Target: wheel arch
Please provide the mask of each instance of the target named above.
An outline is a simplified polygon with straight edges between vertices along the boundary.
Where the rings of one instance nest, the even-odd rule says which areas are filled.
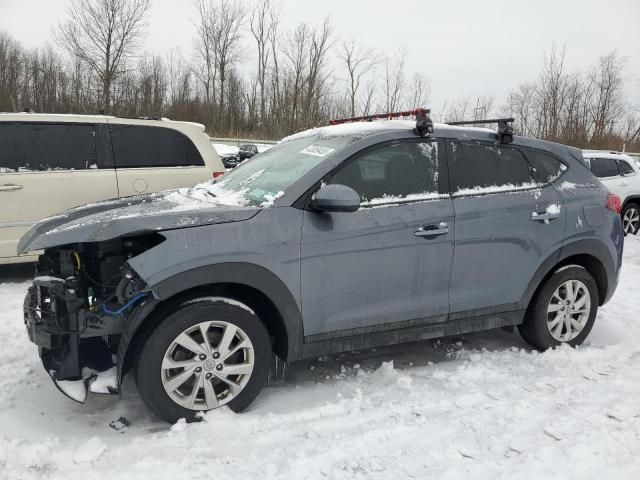
[[[631,195],[626,197],[623,203],[622,208],[623,209],[629,204],[633,203],[640,207],[640,195]]]
[[[149,332],[164,318],[182,303],[190,299],[209,296],[222,296],[242,302],[252,309],[264,323],[272,339],[274,352],[285,361],[291,361],[299,358],[302,349],[303,331],[301,313],[293,295],[283,282],[274,274],[266,269],[257,265],[240,263],[227,263],[196,268],[179,274],[164,280],[151,288],[156,298],[143,304],[132,313],[121,336],[118,351],[118,379],[129,371]]]
[[[577,265],[583,267],[593,276],[598,289],[599,305],[603,305],[608,299],[609,289],[609,277],[607,272],[613,272],[613,262],[610,258],[605,245],[595,240],[580,240],[561,247],[546,259],[536,272],[527,289],[522,307],[526,309],[535,294],[547,280],[560,268],[570,265]]]

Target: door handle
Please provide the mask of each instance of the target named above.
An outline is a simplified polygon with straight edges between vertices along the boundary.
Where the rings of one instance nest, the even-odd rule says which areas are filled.
[[[559,218],[560,214],[558,213],[548,213],[550,212],[541,213],[533,212],[530,218],[533,221],[538,221],[542,222],[549,223],[550,220],[553,220]]]
[[[14,191],[22,189],[23,187],[22,185],[10,184],[3,184],[5,185],[0,185],[0,191]]]
[[[433,237],[443,235],[449,233],[448,224],[445,222],[441,222],[437,225],[429,225],[421,227],[416,231],[414,233],[415,236],[424,237]]]

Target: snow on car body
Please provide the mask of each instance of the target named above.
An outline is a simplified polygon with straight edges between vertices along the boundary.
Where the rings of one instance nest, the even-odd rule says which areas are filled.
[[[583,342],[593,324],[598,307],[611,298],[617,284],[623,241],[618,197],[610,194],[585,166],[579,149],[520,137],[512,139],[488,129],[426,124],[400,121],[349,124],[313,129],[290,137],[224,176],[220,181],[184,190],[80,207],[38,224],[21,240],[20,251],[46,249],[37,271],[55,279],[36,280],[24,305],[30,338],[41,347],[42,361],[54,380],[91,380],[94,373],[113,368],[112,354],[117,354],[118,382],[133,366],[141,395],[156,414],[170,421],[225,404],[238,411],[246,407],[285,362],[332,353],[500,327],[519,326],[523,337],[538,348]]]

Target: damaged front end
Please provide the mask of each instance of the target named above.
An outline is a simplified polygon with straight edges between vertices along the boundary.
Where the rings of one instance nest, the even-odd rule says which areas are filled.
[[[127,260],[151,248],[165,239],[159,233],[127,238],[121,238],[95,243],[86,243],[46,249],[37,265],[35,278],[24,301],[24,318],[30,340],[37,345],[45,369],[61,392],[73,400],[83,403],[89,390],[98,393],[118,393],[119,381],[116,373],[117,353],[121,335],[128,317],[134,310],[152,299],[152,295],[144,282],[126,264]]]

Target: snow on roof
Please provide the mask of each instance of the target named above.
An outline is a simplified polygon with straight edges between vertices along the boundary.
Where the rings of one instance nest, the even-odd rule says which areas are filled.
[[[381,120],[383,121],[359,122],[354,122],[313,128],[293,134],[283,139],[282,142],[318,135],[322,137],[339,136],[366,136],[387,131],[408,130],[414,130],[416,123],[414,120]],[[465,126],[457,126],[441,123],[434,123],[434,130],[443,129],[465,131],[472,131],[486,133],[494,133],[496,131],[488,128]]]

